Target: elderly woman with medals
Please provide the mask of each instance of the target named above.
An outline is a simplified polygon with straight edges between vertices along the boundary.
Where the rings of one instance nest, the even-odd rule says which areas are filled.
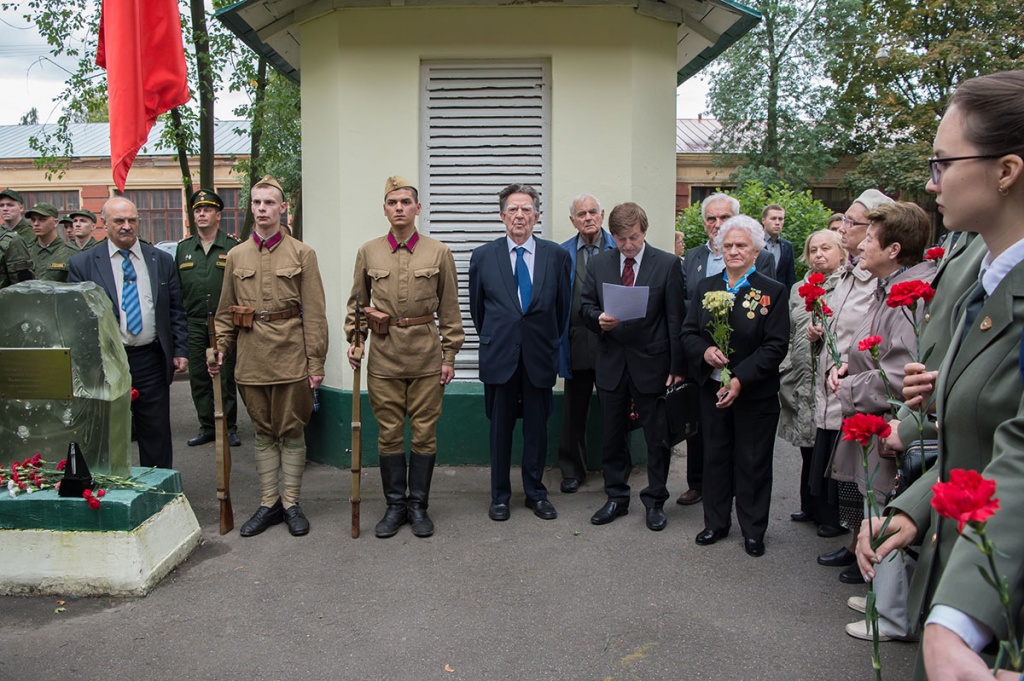
[[[705,452],[703,498],[705,529],[696,536],[697,545],[709,545],[729,535],[733,497],[747,555],[762,556],[770,505],[775,434],[779,418],[779,367],[787,352],[789,333],[788,292],[783,285],[756,270],[754,264],[765,242],[762,226],[750,216],[738,215],[724,222],[716,238],[716,245],[724,255],[725,269],[721,277],[708,277],[699,283],[683,326],[683,342],[692,373],[701,384],[700,402]]]

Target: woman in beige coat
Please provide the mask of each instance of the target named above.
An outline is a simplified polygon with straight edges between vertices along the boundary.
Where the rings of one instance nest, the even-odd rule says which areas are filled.
[[[814,509],[809,484],[810,462],[816,435],[814,416],[814,383],[818,377],[812,367],[825,346],[823,341],[811,342],[806,332],[813,318],[798,292],[807,281],[807,277],[793,285],[790,295],[790,336],[789,351],[780,368],[780,393],[781,411],[778,436],[800,449],[802,461],[800,483],[800,509],[790,515],[793,522],[808,522],[814,520]],[[819,273],[827,277],[821,286],[826,292],[824,299],[826,303],[839,278],[840,268],[848,256],[837,233],[826,229],[811,233],[806,240],[802,260],[810,268],[808,274]]]

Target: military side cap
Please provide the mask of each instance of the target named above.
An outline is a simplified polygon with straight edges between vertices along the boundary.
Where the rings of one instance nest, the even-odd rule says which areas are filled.
[[[283,189],[279,182],[276,179],[269,175],[266,175],[258,181],[254,186],[269,186],[273,187],[277,189],[284,195]]]
[[[41,202],[35,204],[31,209],[25,212],[26,217],[31,218],[34,214],[56,218],[58,218],[59,214],[57,208],[51,204]]]
[[[81,216],[86,218],[90,220],[95,223],[97,220],[96,215],[92,211],[85,209],[79,209],[69,213],[67,217],[72,218],[76,216]]]
[[[23,204],[24,202],[21,194],[14,190],[8,188],[0,192],[0,198],[5,197],[12,199],[18,203]]]
[[[215,207],[217,211],[222,211],[224,207],[222,199],[214,192],[208,189],[200,189],[193,193],[190,199],[189,203],[192,209],[201,206],[206,205]]]
[[[416,188],[412,183],[401,176],[391,176],[386,180],[384,192],[385,198],[389,193],[398,189],[405,188],[411,189],[415,192]]]

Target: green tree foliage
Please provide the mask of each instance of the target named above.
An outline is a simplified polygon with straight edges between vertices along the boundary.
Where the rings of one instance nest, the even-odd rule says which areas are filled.
[[[36,107],[32,107],[31,109],[22,116],[19,122],[19,125],[38,125],[38,111]]]
[[[925,160],[930,154],[934,135],[946,103],[958,83],[972,77],[998,71],[1024,67],[1024,29],[1020,3],[997,0],[950,0],[943,2],[916,0],[867,0],[853,13],[828,15],[824,29],[834,37],[833,50],[826,69],[827,76],[837,85],[836,114],[849,134],[843,152],[862,155],[860,168],[848,181],[852,191],[872,186],[907,200],[920,200],[927,174]]]
[[[767,186],[756,180],[751,180],[734,190],[723,192],[739,200],[742,213],[759,220],[765,206],[776,203],[786,210],[785,223],[782,236],[792,242],[797,258],[797,275],[801,278],[808,268],[800,260],[806,238],[810,233],[827,227],[827,220],[831,213],[825,205],[812,198],[810,191],[798,191],[779,184]],[[684,232],[687,251],[706,243],[707,238],[701,217],[701,207],[698,202],[678,214],[676,220],[676,229]]]
[[[708,101],[710,111],[723,125],[715,144],[715,151],[725,155],[719,161],[724,165],[739,164],[739,169],[731,179],[739,184],[752,179],[769,185],[781,182],[804,189],[821,178],[826,168],[837,161],[831,150],[835,147],[837,129],[831,106],[832,89],[824,78],[824,64],[829,42],[822,28],[824,15],[829,12],[849,12],[849,0],[756,0],[748,3],[762,13],[762,22],[721,57],[711,69]]]

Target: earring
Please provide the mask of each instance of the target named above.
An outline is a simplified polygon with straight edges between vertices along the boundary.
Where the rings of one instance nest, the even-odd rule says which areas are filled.
[[[1001,186],[998,189],[998,193],[1002,196],[1007,196],[1009,192],[1009,189],[1005,187]]]

